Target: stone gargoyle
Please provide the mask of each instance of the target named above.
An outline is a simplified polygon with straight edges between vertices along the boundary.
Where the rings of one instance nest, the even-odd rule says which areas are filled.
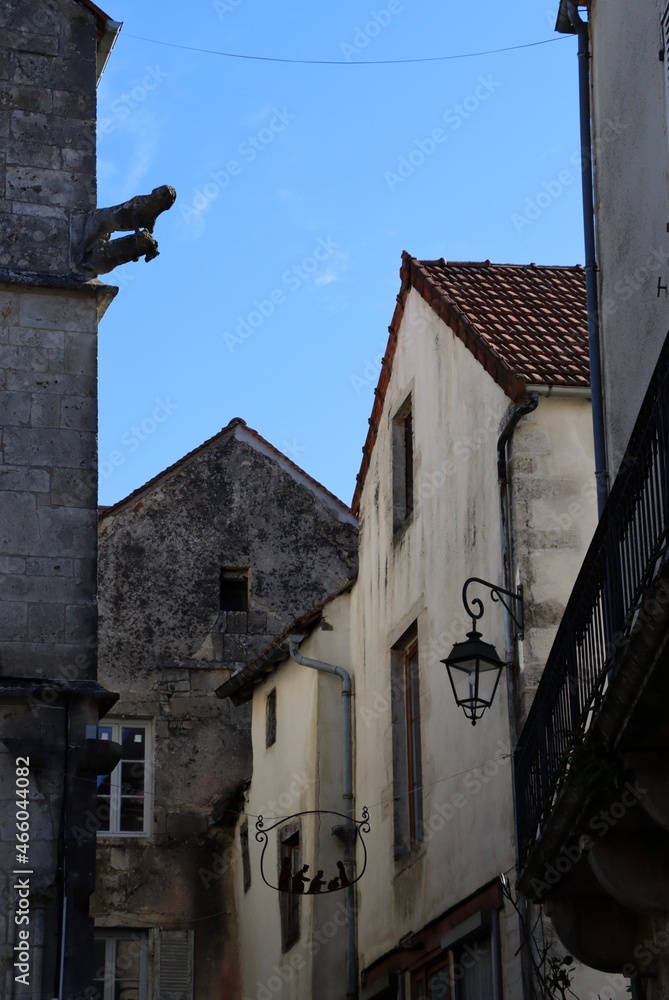
[[[167,184],[153,189],[150,194],[137,196],[122,204],[108,208],[95,210],[87,214],[84,221],[82,244],[84,248],[80,263],[82,270],[95,275],[109,272],[118,266],[143,256],[146,263],[159,255],[158,245],[152,234],[158,215],[172,207],[176,199],[176,190]],[[134,231],[130,235],[111,240],[109,236],[118,231]]]

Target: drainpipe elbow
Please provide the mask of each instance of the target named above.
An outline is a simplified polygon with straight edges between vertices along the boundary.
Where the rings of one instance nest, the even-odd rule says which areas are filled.
[[[534,391],[529,394],[529,402],[518,407],[510,414],[499,436],[497,444],[497,460],[498,482],[500,486],[504,485],[507,480],[506,445],[513,433],[517,424],[522,417],[527,414],[534,411],[538,405],[539,397],[537,392]]]
[[[578,10],[578,4],[573,0],[567,0],[567,12],[571,23],[575,30],[578,31],[585,27],[586,23],[582,18]]]

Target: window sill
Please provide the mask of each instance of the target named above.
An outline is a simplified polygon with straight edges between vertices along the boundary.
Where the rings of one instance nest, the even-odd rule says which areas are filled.
[[[402,540],[414,520],[414,511],[412,510],[411,512],[403,522],[395,527],[393,531],[393,544],[396,545]]]
[[[405,854],[394,858],[394,877],[396,878],[402,874],[425,857],[427,853],[427,846],[424,842],[417,846]]]
[[[151,834],[144,832],[119,832],[109,833],[105,831],[96,831],[96,839],[112,846],[116,843],[122,844],[130,840],[144,839],[145,840],[150,838]]]

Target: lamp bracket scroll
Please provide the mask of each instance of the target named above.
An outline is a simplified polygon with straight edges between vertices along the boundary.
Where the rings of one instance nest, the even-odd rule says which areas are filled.
[[[477,577],[471,577],[464,582],[462,593],[463,604],[467,613],[471,617],[474,629],[477,621],[481,619],[484,613],[484,608],[481,599],[477,597],[472,598],[471,606],[467,599],[467,590],[471,584],[479,584],[489,589],[493,602],[501,602],[512,619],[516,626],[516,638],[522,640],[524,636],[524,612],[523,589],[522,585],[518,586],[515,592],[508,590]],[[516,611],[512,610],[516,601]]]

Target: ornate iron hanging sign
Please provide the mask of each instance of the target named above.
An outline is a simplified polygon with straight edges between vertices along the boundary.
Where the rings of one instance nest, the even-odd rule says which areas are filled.
[[[266,885],[276,891],[288,894],[310,895],[323,894],[338,891],[356,883],[364,874],[367,862],[367,850],[362,834],[368,834],[371,830],[368,807],[362,809],[362,819],[357,820],[342,813],[329,810],[313,810],[286,816],[266,827],[262,816],[258,816],[256,823],[256,840],[263,845],[260,860],[261,876]],[[337,861],[337,871],[328,878],[323,869],[316,866],[316,873],[312,876],[306,875],[310,868],[309,864],[304,864],[296,871],[292,871],[290,857],[284,857],[278,877],[278,884],[274,884],[267,879],[264,869],[264,861],[269,839],[268,835],[274,830],[290,821],[307,815],[329,815],[338,817],[346,822],[346,826],[340,825],[338,830],[343,837],[350,836],[353,841],[359,837],[363,853],[363,863],[359,873],[348,872],[343,861]]]

